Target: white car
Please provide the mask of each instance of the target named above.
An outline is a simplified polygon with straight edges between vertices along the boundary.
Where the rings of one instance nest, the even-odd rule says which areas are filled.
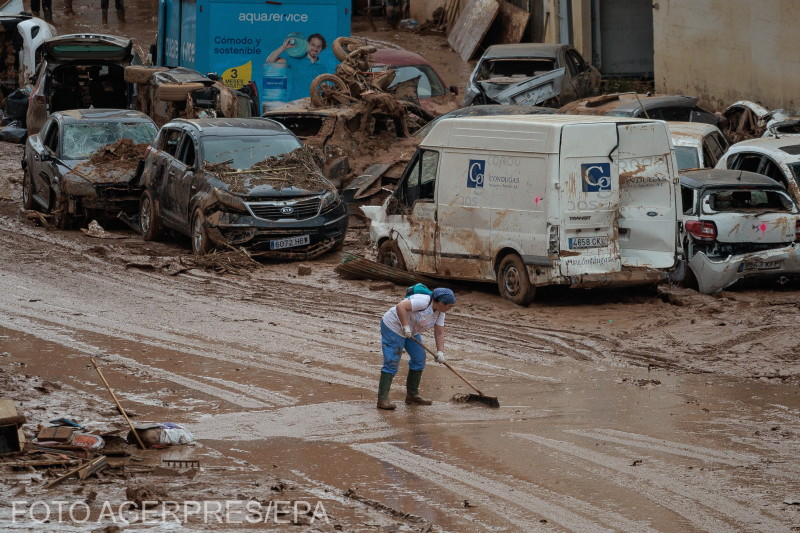
[[[800,275],[800,212],[796,203],[781,185],[768,177],[750,172],[712,169],[703,169],[681,173],[681,190],[683,210],[681,238],[686,260],[673,275],[673,279],[707,294],[721,290],[745,278],[771,278],[783,282]]]
[[[782,184],[789,192],[796,202],[800,203],[800,148],[800,139],[796,136],[780,136],[776,137],[768,137],[746,140],[732,145],[718,162],[715,168],[720,169],[730,169],[754,172],[765,175]]]
[[[713,168],[730,145],[717,126],[700,122],[667,122],[675,150],[678,167],[681,171],[690,169],[703,168]]]
[[[26,86],[36,69],[36,53],[40,46],[48,39],[57,35],[57,32],[53,26],[43,20],[29,15],[13,14],[3,11],[0,15],[0,24],[2,28],[0,35],[0,46],[6,51],[12,48],[17,55],[11,65],[16,74],[15,78],[2,78],[1,82],[3,93],[8,94],[13,90]],[[9,66],[8,60],[5,65]]]

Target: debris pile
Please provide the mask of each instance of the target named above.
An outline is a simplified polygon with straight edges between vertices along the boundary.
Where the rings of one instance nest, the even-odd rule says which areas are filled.
[[[140,160],[144,157],[148,144],[144,143],[135,144],[131,139],[126,138],[122,138],[111,144],[102,147],[94,153],[90,159],[84,164],[99,167],[112,167],[117,170],[135,171]]]
[[[317,191],[322,183],[320,167],[320,158],[312,147],[304,146],[286,154],[275,157],[271,157],[253,165],[250,169],[239,170],[232,168],[228,162],[218,163],[205,162],[203,168],[208,172],[215,174],[220,180],[229,185],[229,190],[234,193],[243,193],[259,185],[267,184],[277,190],[287,187],[293,187],[306,190]]]

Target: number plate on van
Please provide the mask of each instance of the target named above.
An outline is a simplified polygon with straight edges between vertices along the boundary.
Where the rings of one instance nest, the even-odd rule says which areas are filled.
[[[570,249],[575,249],[598,248],[608,246],[608,236],[598,236],[596,237],[585,237],[569,238],[568,241]]]

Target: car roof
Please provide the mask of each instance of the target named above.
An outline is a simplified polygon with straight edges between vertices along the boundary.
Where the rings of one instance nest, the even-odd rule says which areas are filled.
[[[716,126],[710,124],[699,122],[690,122],[672,121],[667,123],[673,142],[676,146],[696,146],[701,144],[704,137],[715,132],[720,132]]]
[[[662,107],[693,107],[699,103],[699,98],[682,95],[655,95],[624,93],[614,93],[575,101],[567,104],[558,110],[559,113],[576,113],[602,114],[610,112],[632,114],[641,108],[646,110]]]
[[[503,58],[528,57],[535,58],[539,57],[548,58],[556,58],[559,50],[563,48],[567,48],[570,46],[563,44],[535,43],[521,43],[517,44],[507,44],[493,45],[486,49],[480,60]]]
[[[681,185],[694,188],[735,186],[738,187],[769,187],[782,188],[781,184],[773,179],[761,174],[747,171],[723,169],[700,169],[696,170],[684,171],[680,173]]]
[[[285,126],[273,120],[266,118],[202,118],[198,119],[175,119],[161,127],[163,128],[180,125],[188,125],[205,135],[218,135],[222,134],[231,135],[259,135],[288,134],[293,135]]]
[[[764,151],[771,152],[779,152],[782,157],[791,159],[793,158],[800,159],[800,139],[796,136],[779,136],[778,138],[772,137],[767,137],[744,140],[731,146],[728,151],[746,148],[758,148]]]
[[[61,118],[62,122],[66,123],[83,122],[87,121],[92,122],[125,122],[136,121],[153,122],[149,116],[139,111],[120,109],[114,109],[90,108],[88,109],[77,109],[55,112],[53,115]]]
[[[376,65],[399,66],[422,65],[430,66],[430,63],[422,56],[411,51],[387,48],[380,48],[371,54],[372,63]]]

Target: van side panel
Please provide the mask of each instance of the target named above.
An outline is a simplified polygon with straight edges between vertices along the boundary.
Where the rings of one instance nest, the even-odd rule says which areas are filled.
[[[620,272],[621,265],[617,234],[617,218],[619,210],[619,190],[618,167],[613,158],[617,142],[616,124],[611,123],[565,125],[562,130],[559,178],[560,228],[560,271],[563,276]]]
[[[618,160],[619,164],[620,203],[619,231],[620,251],[623,266],[663,269],[673,267],[675,263],[676,247],[676,224],[678,209],[679,184],[666,125],[660,122],[618,124],[619,140]]]

